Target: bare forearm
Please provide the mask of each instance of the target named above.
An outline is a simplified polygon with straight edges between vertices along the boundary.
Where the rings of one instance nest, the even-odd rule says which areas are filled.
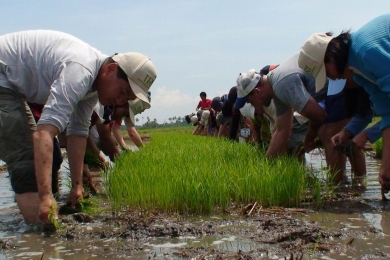
[[[120,126],[119,126],[116,124],[115,123],[112,127],[112,132],[116,141],[122,148],[126,148],[127,146],[123,138],[123,136],[120,130]]]
[[[130,137],[134,143],[137,147],[141,147],[145,145],[144,144],[141,137],[138,132],[137,132],[135,128],[128,128],[128,133]]]
[[[71,175],[72,187],[82,186],[82,181],[83,163],[86,146],[87,140],[87,138],[80,136],[70,135],[72,136],[68,136],[67,146],[68,148],[68,156],[70,171]]]
[[[96,144],[92,139],[90,135],[87,139],[87,147],[91,149],[94,154],[97,155],[101,152],[100,151],[96,145]]]
[[[120,154],[118,147],[116,142],[112,136],[108,125],[100,124],[96,124],[97,129],[99,134],[101,147],[103,152],[107,155],[108,155],[111,161],[114,161],[115,157],[116,156]]]
[[[387,172],[388,173],[390,178],[390,160],[387,158],[390,158],[390,126],[382,131],[383,143],[382,155],[382,159],[381,168]]]
[[[46,196],[51,195],[52,176],[51,175],[52,171],[53,151],[53,140],[49,132],[38,128],[38,130],[33,134],[34,146],[34,161],[37,183],[38,188],[38,192],[40,199]]]
[[[266,156],[269,157],[274,157],[274,156],[286,153],[287,149],[287,145],[289,136],[289,133],[284,132],[280,132],[276,131],[273,136],[271,140],[270,144],[266,153]]]

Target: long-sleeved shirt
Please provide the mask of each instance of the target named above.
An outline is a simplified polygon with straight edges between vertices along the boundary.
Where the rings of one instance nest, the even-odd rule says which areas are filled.
[[[370,96],[375,112],[382,117],[381,130],[390,126],[390,69],[390,14],[386,14],[378,17],[368,23],[355,32],[351,33],[350,46],[349,52],[348,67],[353,70],[354,74],[353,76],[358,85],[362,86]]]

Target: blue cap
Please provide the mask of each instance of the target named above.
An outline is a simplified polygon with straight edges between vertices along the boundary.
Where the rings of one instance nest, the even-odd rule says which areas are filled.
[[[248,97],[248,95],[245,96],[240,98],[237,98],[234,106],[236,109],[240,109],[240,108],[244,107],[245,103],[246,104]]]

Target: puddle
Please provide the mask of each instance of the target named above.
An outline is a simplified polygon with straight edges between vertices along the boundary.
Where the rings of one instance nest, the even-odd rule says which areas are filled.
[[[248,231],[256,232],[259,228],[260,223],[254,219],[243,219],[239,217],[227,216],[199,216],[185,221],[201,225],[205,223],[216,223],[215,232],[209,235],[197,236],[190,235],[174,237],[152,237],[142,240],[117,237],[112,237],[97,239],[69,239],[55,235],[50,236],[35,231],[29,226],[25,225],[18,211],[9,182],[8,174],[3,171],[0,175],[0,240],[7,241],[16,246],[16,249],[0,250],[0,260],[11,259],[133,259],[191,259],[182,255],[173,253],[185,248],[209,248],[226,252],[236,252],[240,250],[244,252],[259,251],[258,256],[270,259],[284,259],[285,255],[277,255],[270,252],[262,252],[265,244],[247,235]],[[311,259],[387,259],[386,254],[390,255],[390,203],[385,203],[381,201],[380,187],[377,179],[380,165],[380,161],[367,157],[368,186],[360,202],[375,210],[371,211],[364,208],[348,214],[325,211],[303,214],[299,219],[316,222],[324,230],[340,229],[346,234],[339,237],[328,237],[329,243],[344,245],[340,250],[332,251],[322,251]],[[113,227],[100,222],[80,224],[81,232],[87,233],[91,231],[104,233]],[[326,164],[321,153],[314,153],[306,155],[308,163],[312,164],[314,168],[320,168]],[[61,175],[61,193],[66,194],[69,190],[67,174],[68,170],[65,162],[60,171]],[[122,227],[114,227],[118,229]]]

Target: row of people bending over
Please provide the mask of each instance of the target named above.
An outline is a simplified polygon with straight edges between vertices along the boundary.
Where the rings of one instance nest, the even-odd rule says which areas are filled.
[[[353,185],[364,186],[366,174],[365,155],[363,149],[367,141],[373,143],[381,137],[380,122],[369,128],[366,128],[372,120],[374,114],[368,94],[353,81],[343,79],[337,80],[328,79],[322,89],[316,89],[315,78],[298,67],[298,57],[297,53],[279,65],[267,65],[258,72],[253,70],[240,74],[237,80],[237,85],[231,88],[228,93],[220,97],[216,97],[212,100],[208,99],[205,92],[200,93],[201,100],[197,107],[197,112],[187,117],[187,122],[197,125],[193,134],[211,135],[221,137],[226,137],[232,140],[239,140],[241,128],[249,128],[250,135],[245,139],[250,142],[261,143],[268,146],[266,156],[275,156],[287,153],[295,155],[302,159],[305,152],[309,152],[320,144],[324,148],[327,165],[335,183],[345,183],[349,181],[346,175],[346,158],[350,160]],[[261,89],[260,84],[268,84],[268,88]]]

